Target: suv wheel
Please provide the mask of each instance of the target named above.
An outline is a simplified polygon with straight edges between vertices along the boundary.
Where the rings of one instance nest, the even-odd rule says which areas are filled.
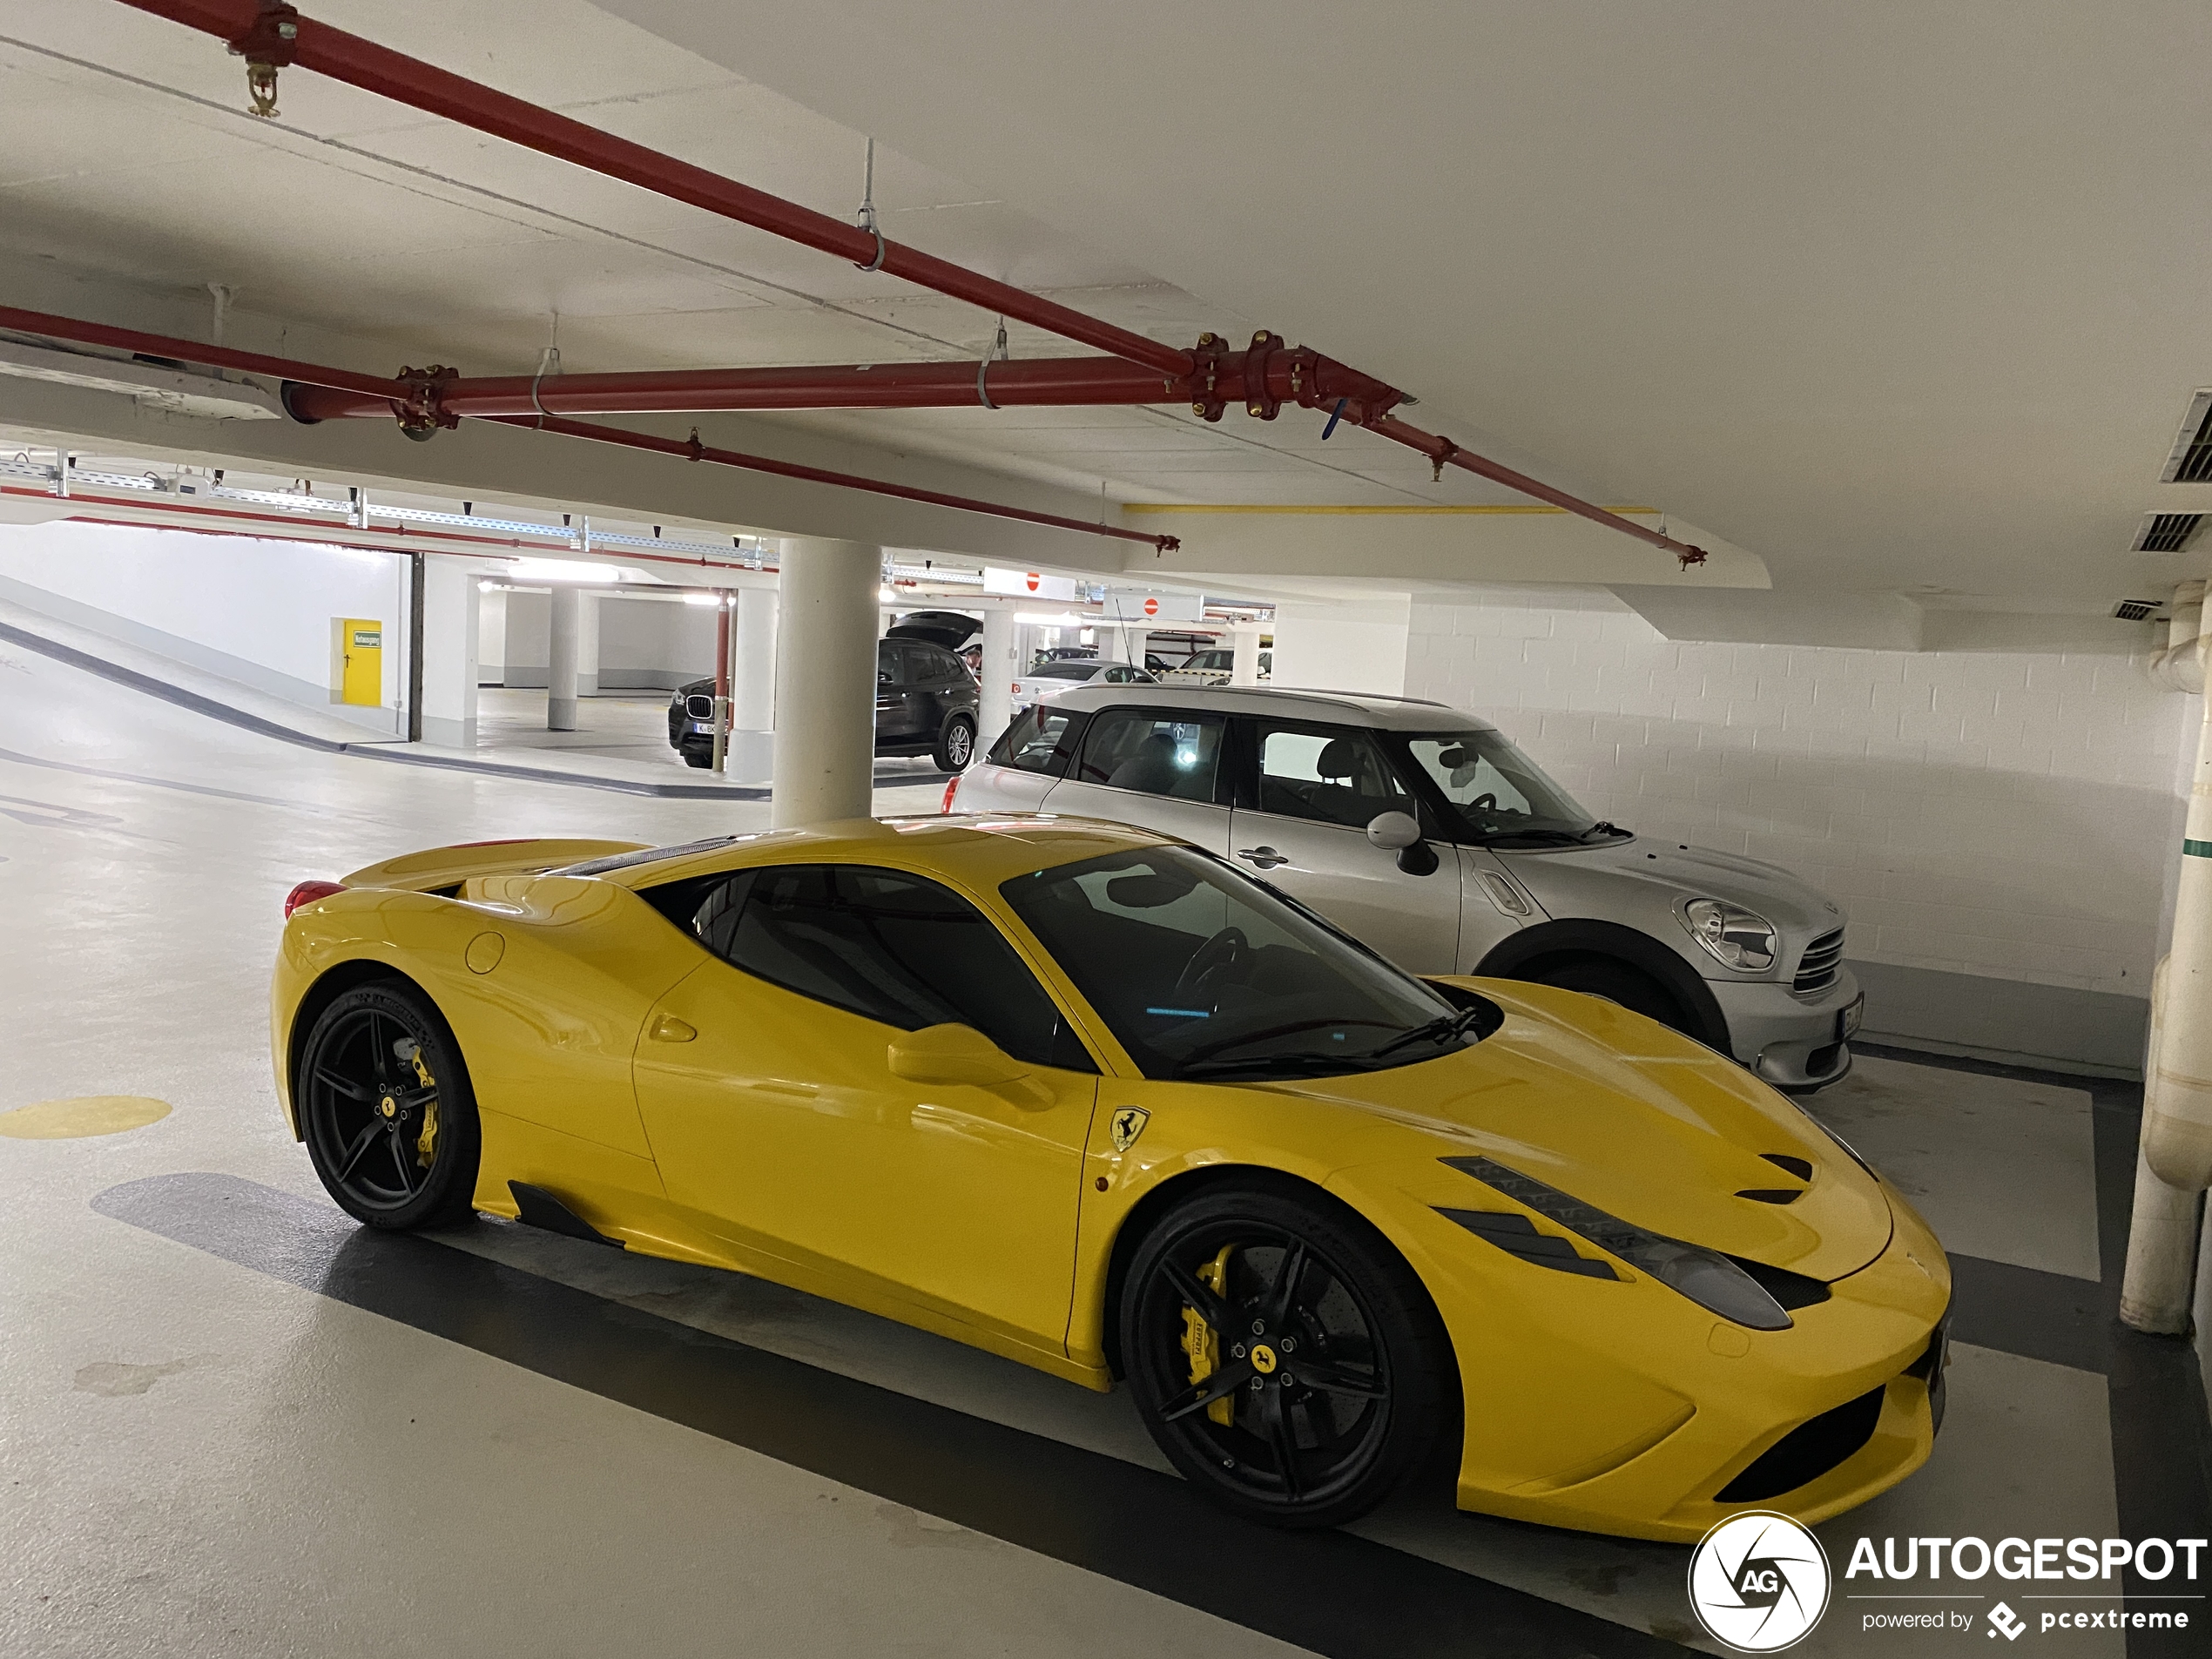
[[[934,764],[943,772],[958,772],[965,771],[974,759],[976,729],[974,718],[967,713],[956,713],[947,718],[933,751]]]

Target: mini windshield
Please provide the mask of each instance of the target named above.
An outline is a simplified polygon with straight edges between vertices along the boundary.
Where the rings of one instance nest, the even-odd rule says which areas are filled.
[[[1264,886],[1190,848],[1161,847],[1121,853],[1022,875],[1002,884],[1001,894],[1057,961],[1149,1078],[1231,1081],[1346,1075],[1427,1061],[1490,1034],[1503,1017],[1495,1006],[1471,997],[1463,1006],[1370,954]]]
[[[1492,729],[1456,732],[1411,734],[1405,738],[1407,751],[1480,841],[1556,845],[1596,841],[1623,833],[1599,822],[1502,733]]]

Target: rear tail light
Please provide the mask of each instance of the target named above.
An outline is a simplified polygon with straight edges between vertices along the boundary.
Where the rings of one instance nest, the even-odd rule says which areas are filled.
[[[310,880],[298,884],[287,894],[283,908],[284,916],[288,919],[300,907],[346,890],[341,884],[327,880]]]
[[[961,776],[955,775],[948,782],[941,805],[941,813],[949,814],[952,811],[956,792],[961,779]]]

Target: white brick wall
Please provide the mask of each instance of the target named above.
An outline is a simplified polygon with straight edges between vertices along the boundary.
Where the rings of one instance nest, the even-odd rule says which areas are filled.
[[[2150,687],[2140,660],[2114,656],[1970,652],[1930,653],[1674,642],[1604,592],[1492,590],[1473,604],[1413,604],[1405,691],[1477,711],[1505,729],[1594,812],[1644,833],[1743,853],[1788,866],[1834,897],[1850,914],[1852,957],[2147,997],[2158,937],[2164,873],[2181,832],[2175,753],[2195,701]]]

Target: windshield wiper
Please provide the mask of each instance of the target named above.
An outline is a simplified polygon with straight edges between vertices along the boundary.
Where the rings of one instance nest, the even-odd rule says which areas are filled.
[[[1432,1041],[1441,1046],[1463,1036],[1471,1027],[1483,1019],[1489,1010],[1479,1003],[1436,1018],[1410,1029],[1369,1052],[1366,1058],[1377,1059],[1417,1042]]]
[[[1598,836],[1615,837],[1628,837],[1634,833],[1606,820],[1598,820],[1575,838],[1579,840],[1587,842]]]
[[[1366,1062],[1372,1054],[1350,1054],[1336,1055],[1308,1052],[1252,1056],[1243,1059],[1219,1057],[1194,1061],[1180,1066],[1176,1074],[1178,1079],[1229,1072],[1265,1073],[1274,1071],[1309,1074],[1340,1075],[1370,1069]]]

